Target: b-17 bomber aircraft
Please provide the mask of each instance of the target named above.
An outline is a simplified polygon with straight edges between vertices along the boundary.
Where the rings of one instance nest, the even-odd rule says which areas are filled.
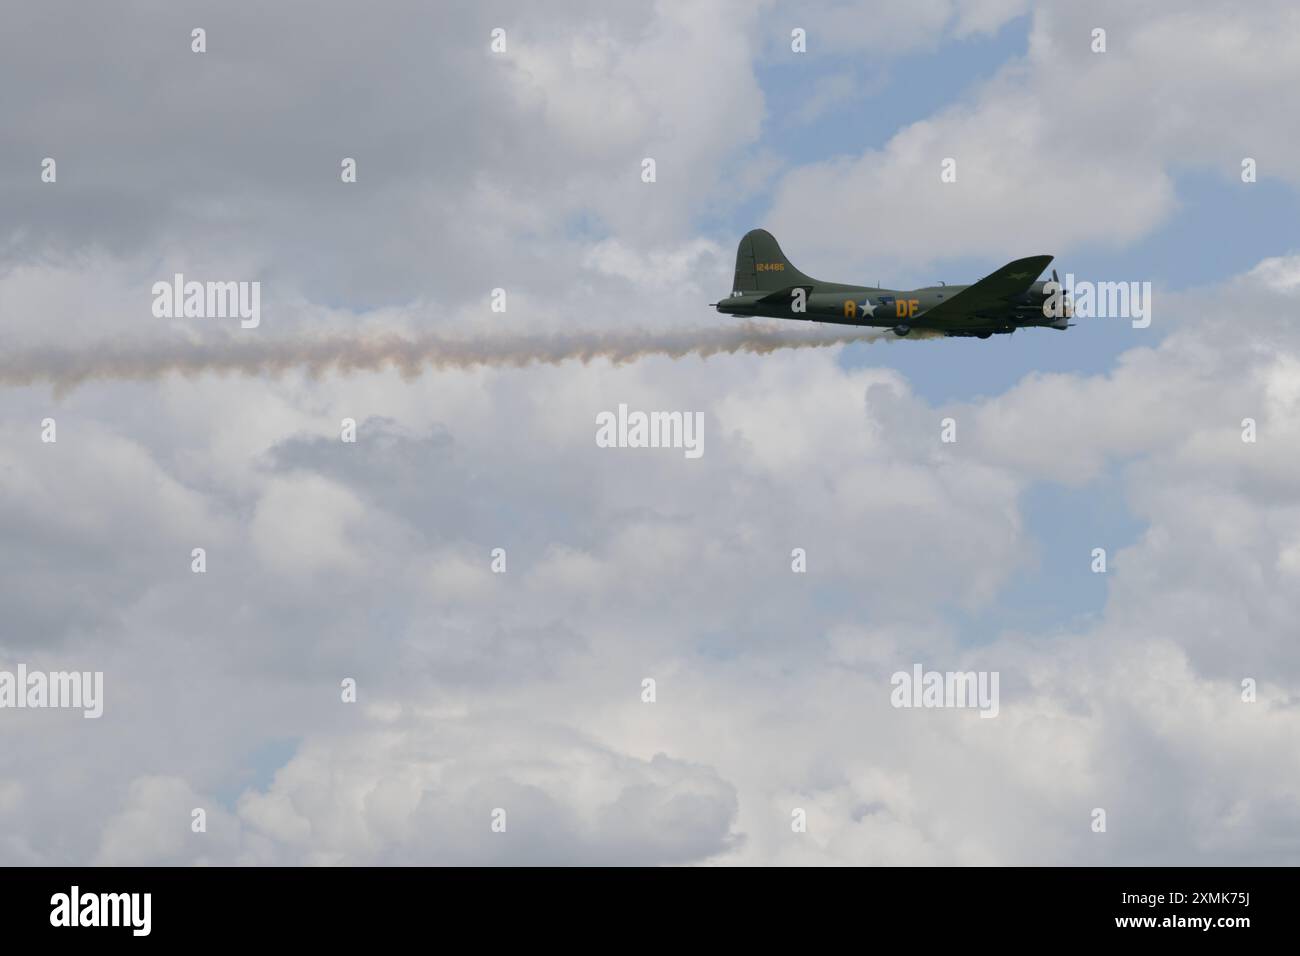
[[[817,281],[797,270],[784,255],[774,237],[764,229],[751,230],[739,243],[732,294],[714,305],[719,312],[731,315],[796,319],[850,325],[890,328],[900,337],[916,330],[983,339],[1027,327],[1044,327],[1063,330],[1071,326],[1069,298],[1062,295],[1054,269],[1051,282],[1036,281],[1054,258],[1044,254],[1015,260],[971,285],[940,285],[906,291]]]

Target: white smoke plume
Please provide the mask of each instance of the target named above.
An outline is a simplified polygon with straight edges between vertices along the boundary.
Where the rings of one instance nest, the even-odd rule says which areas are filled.
[[[395,367],[404,377],[415,378],[427,370],[522,366],[603,359],[618,365],[651,356],[679,357],[742,353],[763,354],[785,349],[816,348],[896,338],[890,330],[857,327],[797,329],[746,324],[724,328],[494,337],[477,340],[458,340],[425,335],[410,337],[393,334],[262,340],[247,336],[214,342],[118,345],[106,344],[74,349],[37,348],[0,355],[0,385],[19,386],[48,383],[62,394],[89,380],[151,381],[172,373],[191,377],[206,373],[276,376],[297,368],[315,377],[328,373],[370,372]]]

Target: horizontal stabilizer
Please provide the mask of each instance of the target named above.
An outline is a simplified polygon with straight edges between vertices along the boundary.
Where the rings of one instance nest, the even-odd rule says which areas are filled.
[[[809,285],[800,285],[796,286],[791,286],[769,293],[757,301],[763,304],[781,304],[788,303],[792,300],[794,291],[801,288],[805,291],[805,294],[810,296],[813,291],[813,286]]]

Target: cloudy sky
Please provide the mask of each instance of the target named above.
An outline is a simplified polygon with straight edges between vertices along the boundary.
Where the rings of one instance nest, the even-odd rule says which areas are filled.
[[[104,711],[0,709],[0,864],[104,864],[1157,864],[1300,863],[1300,130],[1290,108],[1300,84],[1300,14],[1290,2],[1032,4],[1015,0],[776,3],[83,3],[4,1],[0,69],[0,368],[37,369],[55,353],[91,362],[136,348],[183,356],[217,345],[288,347],[323,336],[434,335],[507,347],[524,335],[702,334],[735,321],[706,308],[729,290],[738,237],[766,226],[800,269],[825,279],[896,287],[974,280],[1012,258],[1046,252],[1081,279],[1153,283],[1151,327],[1111,318],[981,340],[914,340],[752,354],[437,370],[179,376],[0,385],[0,669],[103,671]],[[174,275],[262,283],[262,322],[154,317],[151,285]],[[596,447],[595,416],[618,407],[702,412],[705,453]],[[1000,674],[1000,713],[891,707],[891,674],[914,667]],[[958,160],[958,182],[939,183],[943,158]],[[342,158],[357,160],[357,183],[340,182]],[[359,422],[355,444],[339,441],[342,419]]]

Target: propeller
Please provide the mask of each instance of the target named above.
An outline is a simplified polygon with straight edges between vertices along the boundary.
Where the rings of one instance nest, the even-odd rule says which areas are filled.
[[[1068,319],[1072,317],[1072,305],[1068,298],[1063,297],[1062,301],[1063,309],[1063,316],[1067,321],[1067,328],[1074,323],[1068,323]],[[1064,296],[1064,289],[1061,285],[1058,277],[1056,267],[1052,268],[1052,279],[1060,293]]]

